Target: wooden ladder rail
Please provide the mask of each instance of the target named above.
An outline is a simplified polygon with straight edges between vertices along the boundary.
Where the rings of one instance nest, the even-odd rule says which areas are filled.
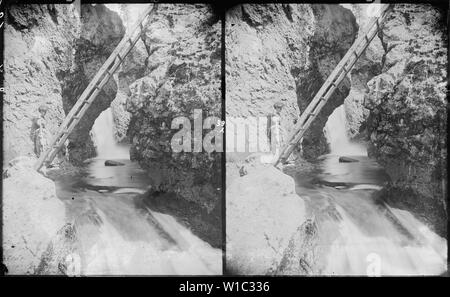
[[[363,34],[359,36],[329,76],[305,110],[301,115],[287,144],[284,146],[276,160],[273,164],[275,167],[280,163],[285,164],[293,151],[313,121],[331,96],[350,71],[356,62],[368,46],[380,29],[383,22],[386,18],[392,6],[389,4],[384,4],[380,9],[379,15],[372,20],[366,27]]]
[[[39,158],[35,165],[35,170],[39,171],[45,162],[50,163],[64,144],[70,134],[79,122],[96,97],[118,68],[121,65],[125,58],[140,38],[142,31],[148,23],[151,18],[156,12],[157,8],[157,4],[150,4],[143,13],[131,30],[125,35],[85,89],[66,117],[51,141],[49,147]]]

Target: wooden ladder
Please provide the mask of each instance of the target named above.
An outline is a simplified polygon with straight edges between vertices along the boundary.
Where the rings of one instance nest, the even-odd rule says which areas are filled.
[[[156,12],[157,8],[157,4],[153,4],[148,6],[128,34],[126,34],[102,66],[81,95],[66,117],[51,141],[49,147],[40,157],[35,165],[35,169],[39,170],[45,163],[50,164],[63,145],[70,134],[79,122],[96,97],[118,68],[139,39],[143,30],[146,26],[151,18]]]
[[[380,29],[383,22],[386,18],[391,6],[390,4],[385,4],[380,7],[379,15],[372,20],[367,26],[364,32],[353,44],[329,76],[305,110],[301,115],[288,142],[282,149],[280,154],[273,165],[276,166],[280,163],[285,164],[293,151],[302,138],[304,134],[331,96],[350,71],[358,59],[366,49],[377,33]]]

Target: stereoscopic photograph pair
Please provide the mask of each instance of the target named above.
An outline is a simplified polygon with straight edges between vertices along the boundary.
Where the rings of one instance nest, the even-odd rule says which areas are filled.
[[[78,0],[67,4],[43,4],[3,3],[3,89],[2,270],[3,275],[64,275],[73,276],[198,275],[391,276],[447,274],[447,166],[448,6],[431,3],[404,4],[386,3],[237,3],[228,5],[172,3],[92,3]]]

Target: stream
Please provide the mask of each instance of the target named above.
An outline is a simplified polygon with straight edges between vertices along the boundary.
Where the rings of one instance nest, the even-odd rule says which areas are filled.
[[[383,169],[373,160],[368,158],[366,149],[362,145],[351,143],[348,139],[345,127],[345,112],[342,105],[331,115],[325,128],[325,133],[330,144],[331,153],[319,158],[317,174],[309,180],[300,175],[296,177],[296,192],[306,201],[308,216],[314,218],[318,230],[316,244],[316,249],[321,255],[316,273],[327,275],[435,275],[444,273],[447,269],[447,240],[437,235],[408,211],[394,208],[377,199],[377,193],[389,179]],[[358,162],[339,163],[339,156],[348,156]]]
[[[216,249],[192,234],[192,232],[177,222],[175,218],[169,215],[153,211],[135,202],[138,195],[145,192],[150,186],[146,173],[138,164],[129,160],[127,145],[116,144],[114,138],[112,110],[108,109],[99,116],[91,132],[98,153],[97,157],[86,161],[78,176],[62,176],[56,182],[58,197],[65,202],[67,215],[70,221],[74,222],[77,234],[78,271],[82,275],[169,275],[179,274],[188,275],[194,274],[198,275],[221,274],[222,266],[222,253],[220,249]],[[106,159],[120,162],[124,166],[105,166]]]

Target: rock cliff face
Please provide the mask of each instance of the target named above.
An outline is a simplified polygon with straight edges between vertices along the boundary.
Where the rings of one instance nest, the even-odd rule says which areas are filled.
[[[365,141],[366,136],[365,121],[369,114],[369,110],[364,107],[364,100],[365,96],[368,91],[367,82],[375,76],[381,73],[383,63],[384,49],[379,36],[377,34],[354,66],[350,74],[351,88],[349,93],[344,102],[344,106],[347,118],[346,126],[348,135],[352,140]],[[344,6],[349,8],[355,16],[359,27],[358,36],[364,33],[366,26],[371,21],[371,13],[376,13],[376,9],[372,9],[373,5],[367,4],[349,4]]]
[[[192,152],[176,153],[172,151],[171,144],[172,137],[181,127],[170,128],[172,121],[177,117],[187,117],[191,122],[193,128],[188,131],[201,142],[202,135],[194,135],[192,120],[194,109],[201,109],[203,121],[211,115],[221,119],[221,84],[220,80],[221,26],[219,19],[208,5],[171,5],[158,5],[158,12],[152,20],[143,36],[145,48],[149,54],[143,76],[133,82],[129,87],[130,93],[127,103],[127,108],[131,115],[128,134],[132,142],[131,155],[132,160],[137,160],[142,167],[148,171],[155,190],[162,192],[173,192],[194,205],[189,208],[196,207],[214,217],[220,218],[222,185],[221,180],[221,154],[216,152],[208,153],[201,148],[202,152]],[[212,127],[204,127],[203,136],[210,131]],[[220,224],[215,226],[217,234],[221,233]],[[212,244],[221,246],[219,239]],[[194,223],[197,227],[202,228],[200,223]]]
[[[5,92],[3,105],[4,115],[4,136],[7,141],[4,142],[4,163],[20,155],[34,156],[34,145],[32,141],[32,135],[36,128],[33,124],[33,118],[38,116],[38,107],[42,104],[46,104],[49,108],[47,115],[48,128],[52,133],[56,132],[58,125],[64,118],[61,81],[58,74],[71,68],[74,62],[73,48],[80,35],[81,22],[77,8],[73,5],[55,5],[54,9],[46,5],[21,5],[8,7],[7,11],[4,36],[5,43],[4,62]]]
[[[148,57],[149,59],[149,53],[142,39],[139,39],[134,47],[130,52],[120,68],[116,76],[116,80],[118,87],[116,97],[111,104],[115,126],[115,137],[118,142],[131,142],[127,134],[131,115],[126,109],[126,105],[127,99],[130,94],[129,86],[135,81],[144,76]],[[122,4],[108,4],[107,7],[117,12],[121,19],[125,27],[127,33],[129,33],[135,23],[147,6],[149,4],[136,4],[132,5]]]
[[[38,115],[37,109],[42,103],[50,107],[46,117],[50,133],[54,134],[68,112],[89,82],[120,40],[124,33],[121,21],[116,14],[102,5],[83,5],[79,6],[73,5],[16,5],[8,7],[5,29],[5,75],[4,128],[6,141],[4,149],[4,160],[7,161],[19,155],[34,156],[34,146],[32,140],[32,134],[36,128],[32,119]],[[101,111],[107,108],[115,96],[116,88],[114,80],[110,80],[69,139],[70,160],[76,164],[88,157],[94,156],[95,152],[89,133],[94,121]]]
[[[281,115],[281,125],[284,135],[282,142],[286,141],[292,130],[296,118],[306,107],[327,77],[351,45],[357,33],[357,27],[354,16],[349,10],[338,5],[276,4],[272,5],[239,5],[230,10],[227,14],[226,62],[227,98],[226,112],[228,117],[264,117],[274,112],[273,105],[279,101],[284,105]],[[326,141],[322,130],[330,113],[342,103],[349,90],[349,84],[347,80],[340,89],[330,100],[303,139],[303,156],[307,159],[312,159],[327,151]]]
[[[80,38],[76,40],[74,51],[74,64],[72,68],[67,71],[60,72],[59,76],[62,81],[62,96],[64,109],[67,114],[70,110],[86,87],[123,37],[125,30],[118,15],[107,8],[103,5],[81,5],[81,16],[82,20]],[[116,96],[117,90],[117,86],[114,79],[110,79],[85,114],[83,118],[69,137],[69,153],[70,161],[75,164],[80,163],[86,159],[95,156],[95,148],[91,139],[89,133],[96,119],[102,111],[108,108]]]
[[[384,197],[391,205],[408,209],[427,222],[442,236],[446,235],[447,216],[446,211],[446,161],[447,157],[446,146],[447,116],[446,105],[447,56],[446,47],[448,43],[444,20],[445,12],[428,5],[395,5],[394,9],[387,21],[380,36],[385,50],[382,73],[371,80],[368,84],[370,90],[365,105],[371,112],[367,122],[367,127],[370,138],[369,155],[374,157],[384,166],[393,181],[385,189]]]

